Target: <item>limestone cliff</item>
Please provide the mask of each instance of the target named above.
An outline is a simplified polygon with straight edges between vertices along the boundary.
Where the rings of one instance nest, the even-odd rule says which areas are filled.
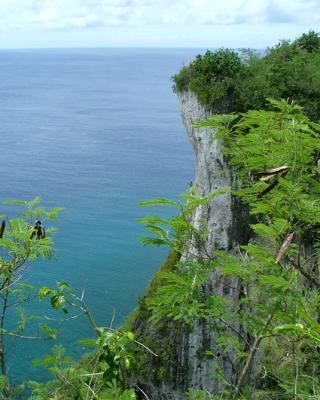
[[[162,346],[168,347],[170,354],[170,360],[163,364],[153,365],[154,368],[165,368],[167,376],[165,380],[159,379],[159,385],[155,382],[146,377],[144,382],[140,376],[140,383],[151,400],[185,399],[185,393],[188,388],[206,389],[213,393],[218,392],[222,387],[221,379],[215,376],[213,360],[203,355],[207,350],[217,355],[221,369],[228,380],[233,380],[236,373],[233,368],[233,354],[220,354],[216,347],[216,334],[208,322],[196,320],[192,330],[187,331],[182,327],[174,324],[162,333],[166,338]],[[219,188],[232,186],[232,174],[225,158],[221,150],[221,146],[212,131],[205,128],[194,128],[193,123],[207,118],[211,115],[201,106],[192,92],[184,92],[179,94],[179,99],[181,115],[196,156],[196,175],[194,184],[197,189],[198,194],[204,196]],[[193,217],[194,226],[205,223],[205,229],[209,232],[205,245],[207,253],[217,249],[231,251],[236,245],[247,241],[247,230],[242,222],[244,211],[229,192],[216,198],[207,206],[202,206],[197,209]],[[217,270],[203,288],[206,296],[213,295],[220,295],[227,296],[234,304],[238,302],[241,290],[238,280],[232,280],[222,277]],[[141,319],[135,322],[135,330],[145,337],[153,337],[153,342],[157,341],[161,343],[161,333],[159,335]],[[200,256],[198,249],[194,248],[182,255],[182,259],[186,260]]]
[[[232,186],[232,173],[222,152],[221,146],[211,129],[193,127],[194,122],[207,119],[210,115],[198,101],[195,95],[191,92],[179,93],[180,111],[196,157],[196,173],[195,186],[199,195],[204,196],[220,188]],[[202,221],[206,221],[205,228],[209,234],[206,243],[206,249],[209,254],[216,249],[231,251],[235,246],[246,241],[247,229],[243,228],[242,219],[243,211],[238,205],[235,199],[229,192],[217,197],[207,206],[198,207],[193,217],[193,225],[198,226]],[[183,356],[181,360],[182,365],[186,365],[188,373],[187,386],[199,389],[207,389],[213,393],[221,390],[221,379],[217,379],[214,373],[214,369],[212,360],[204,358],[202,354],[206,349],[218,354],[215,348],[216,335],[208,325],[201,321],[196,321],[193,331],[183,338],[181,352]],[[229,297],[234,304],[238,301],[241,289],[237,280],[230,281],[223,277],[216,271],[206,285],[205,289],[206,295],[221,295]],[[226,378],[231,380],[236,371],[232,371],[232,354],[225,355],[221,354],[219,363]],[[189,255],[183,255],[185,259]],[[193,249],[193,253],[198,250]]]

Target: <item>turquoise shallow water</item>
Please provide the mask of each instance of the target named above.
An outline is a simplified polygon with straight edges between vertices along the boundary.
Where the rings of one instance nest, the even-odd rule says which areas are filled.
[[[61,206],[66,209],[60,214],[59,229],[55,239],[56,261],[35,264],[28,275],[28,280],[37,286],[54,285],[55,281],[66,281],[80,292],[84,287],[86,300],[100,326],[109,324],[115,309],[115,325],[121,324],[123,317],[132,311],[138,298],[142,294],[154,272],[165,258],[166,249],[144,248],[136,240],[144,231],[135,220],[147,212],[136,205],[139,201],[159,196],[175,198],[186,189],[194,174],[193,155],[179,115],[177,100],[171,89],[170,76],[196,54],[197,50],[121,49],[50,50],[0,51],[0,85],[1,201],[15,198],[30,200],[36,195],[42,196],[44,207]],[[41,369],[30,366],[30,360],[46,354],[54,343],[16,341],[10,351],[10,372],[17,382],[26,379],[46,379]],[[69,347],[69,352],[77,357],[84,351],[81,347],[72,345],[75,339],[91,335],[86,320],[79,319],[62,325],[60,342]],[[43,305],[31,304],[28,312],[43,314],[47,313]]]

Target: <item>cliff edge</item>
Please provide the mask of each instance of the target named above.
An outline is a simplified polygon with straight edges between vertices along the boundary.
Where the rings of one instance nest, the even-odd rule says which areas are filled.
[[[156,345],[160,354],[160,360],[144,360],[144,368],[149,371],[139,378],[139,384],[152,400],[181,400],[186,398],[186,391],[190,388],[207,390],[211,393],[217,393],[224,387],[221,379],[215,371],[216,359],[219,358],[219,368],[228,380],[232,381],[236,372],[233,368],[233,354],[219,353],[216,342],[217,334],[212,328],[214,321],[195,320],[191,330],[184,327],[174,322],[157,331],[146,321],[148,315],[142,316],[141,311],[134,324],[134,329],[139,338],[152,346]],[[178,94],[182,118],[195,153],[196,165],[196,173],[194,185],[199,196],[206,196],[218,189],[232,186],[232,173],[222,152],[221,145],[210,128],[195,128],[192,123],[207,119],[211,115],[198,101],[193,92],[187,91]],[[211,255],[213,250],[221,250],[232,251],[239,244],[246,243],[248,234],[246,223],[243,222],[248,216],[229,191],[213,199],[207,206],[198,206],[192,218],[192,223],[195,227],[202,226],[208,233],[205,242],[205,252]],[[240,298],[242,289],[237,279],[222,277],[217,269],[202,288],[205,296],[223,295],[231,300],[232,304],[236,304]],[[202,256],[199,249],[190,247],[181,257],[182,261],[196,260]],[[153,369],[158,371],[161,376],[147,374]],[[216,354],[215,360],[205,355],[209,352]]]

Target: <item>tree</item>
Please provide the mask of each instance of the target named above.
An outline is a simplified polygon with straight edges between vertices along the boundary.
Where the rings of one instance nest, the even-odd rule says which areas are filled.
[[[314,52],[319,52],[320,50],[320,38],[319,34],[314,31],[310,30],[307,34],[306,32],[293,43],[299,48],[311,53]]]
[[[318,33],[312,31],[304,34],[293,42],[283,41],[262,53],[246,50],[235,52],[222,49],[214,52],[208,51],[203,55],[198,55],[195,60],[187,66],[183,67],[179,73],[173,76],[174,88],[178,93],[189,90],[196,94],[197,98],[201,104],[215,113],[237,112],[245,112],[251,109],[268,108],[267,98],[272,97],[277,99],[286,98],[294,99],[304,108],[304,112],[313,120],[319,120],[320,114],[320,76],[318,67],[320,62],[320,37]]]
[[[174,75],[174,89],[179,92],[189,89],[197,94],[199,101],[203,104],[210,107],[218,108],[222,110],[231,109],[232,96],[235,90],[234,86],[235,78],[243,68],[239,55],[234,51],[226,49],[221,49],[214,52],[208,50],[204,55],[198,55],[195,60],[181,70],[179,74]]]

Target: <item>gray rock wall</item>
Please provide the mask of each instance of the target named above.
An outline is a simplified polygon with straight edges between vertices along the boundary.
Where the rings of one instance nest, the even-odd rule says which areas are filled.
[[[196,166],[195,182],[194,183],[197,189],[197,194],[201,196],[205,196],[218,189],[231,186],[231,176],[230,171],[222,153],[219,141],[215,139],[212,129],[200,128],[193,127],[193,123],[207,119],[210,115],[199,103],[195,95],[191,92],[184,92],[179,95],[179,102],[182,118],[195,154]],[[207,244],[208,252],[214,248],[228,249],[231,245],[229,233],[233,223],[231,194],[230,193],[219,196],[210,203],[209,207],[205,206],[199,207],[195,213],[193,220],[194,225],[198,226],[202,220],[206,221],[206,228],[209,233]]]
[[[217,335],[208,322],[196,320],[191,331],[186,332],[183,328],[170,333],[169,337],[173,350],[172,357],[175,361],[174,366],[168,366],[171,381],[159,387],[151,382],[145,382],[144,387],[148,396],[152,400],[181,400],[186,398],[185,393],[188,388],[204,389],[217,394],[224,386],[215,373],[213,360],[204,356],[205,351],[212,351],[218,358],[220,366],[226,379],[234,380],[236,372],[233,366],[234,354],[220,354],[216,344]],[[197,194],[204,196],[217,189],[232,186],[232,174],[222,153],[221,146],[213,131],[205,128],[195,128],[192,123],[206,119],[211,116],[199,103],[195,95],[190,92],[179,93],[179,100],[181,115],[196,156],[196,173],[194,185],[197,189]],[[208,206],[199,206],[193,216],[192,223],[197,227],[201,224],[209,233],[205,244],[207,254],[216,249],[231,251],[240,242],[246,242],[247,233],[242,220],[248,217],[230,193],[226,193],[212,200]],[[203,289],[206,296],[217,295],[222,295],[229,298],[234,304],[238,303],[241,288],[237,279],[230,279],[221,276],[216,270],[209,281],[204,285]],[[197,248],[190,248],[182,256],[183,260],[197,259],[202,256]]]
[[[192,123],[206,119],[211,116],[199,103],[195,95],[191,92],[179,93],[179,100],[181,115],[196,156],[196,171],[195,184],[198,195],[205,196],[218,189],[232,186],[232,175],[222,151],[220,142],[216,139],[212,129],[200,128],[195,128]],[[216,346],[216,334],[206,322],[200,320],[195,322],[194,331],[182,338],[180,350],[181,354],[181,362],[186,368],[188,376],[186,380],[186,386],[198,389],[206,389],[214,393],[222,389],[221,379],[215,376],[213,361],[202,356],[205,350],[209,350],[216,354],[220,354]],[[216,249],[229,251],[238,243],[232,233],[237,232],[237,218],[234,214],[234,199],[229,192],[219,196],[210,202],[209,206],[202,206],[197,209],[193,217],[193,225],[198,226],[205,221],[204,225],[209,234],[206,243],[206,250],[209,254]],[[238,302],[240,290],[238,280],[222,278],[217,270],[206,284],[204,289],[207,296],[214,295],[221,295],[229,297],[233,303]],[[235,372],[232,368],[232,355],[221,354],[219,363],[227,380],[232,378]],[[183,259],[189,259],[191,254],[184,254]],[[192,253],[196,253],[197,249],[192,249]]]

